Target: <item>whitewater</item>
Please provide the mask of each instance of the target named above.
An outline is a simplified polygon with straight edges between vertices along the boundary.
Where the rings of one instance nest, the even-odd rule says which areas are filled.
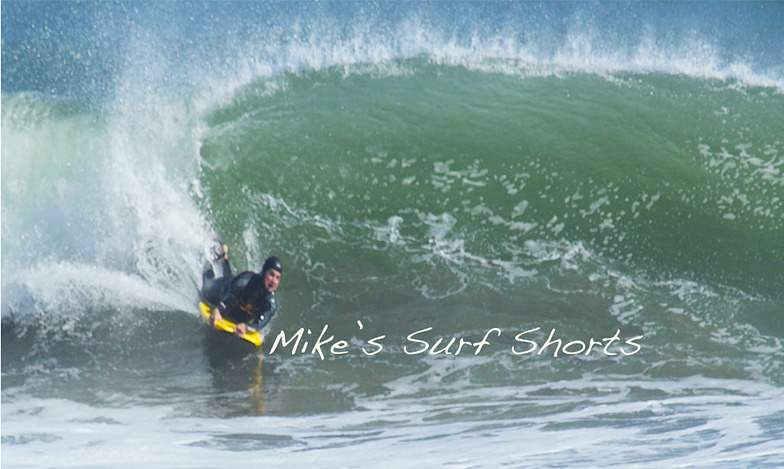
[[[2,463],[4,467],[216,467],[251,464],[327,467],[779,467],[784,465],[784,137],[784,5],[772,2],[180,2],[11,2],[2,2]],[[208,329],[197,316],[202,262],[216,235],[227,244],[235,270],[257,270],[269,254],[283,261],[278,311],[259,350]]]

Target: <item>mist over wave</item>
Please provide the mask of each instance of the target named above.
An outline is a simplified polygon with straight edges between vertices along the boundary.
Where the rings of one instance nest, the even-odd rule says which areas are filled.
[[[286,4],[247,2],[226,7],[214,2],[178,3],[115,3],[83,2],[80,6],[52,3],[42,10],[33,3],[9,4],[6,33],[4,90],[29,89],[69,96],[123,98],[122,94],[137,88],[153,92],[211,87],[211,94],[231,93],[234,86],[245,84],[259,77],[356,64],[382,66],[386,61],[425,56],[440,63],[493,68],[499,58],[501,69],[535,74],[579,71],[598,74],[617,72],[681,74],[701,78],[737,81],[741,84],[782,89],[782,56],[777,28],[784,14],[779,4],[764,2],[725,5],[605,3],[530,3],[464,2],[441,5],[394,2]]]

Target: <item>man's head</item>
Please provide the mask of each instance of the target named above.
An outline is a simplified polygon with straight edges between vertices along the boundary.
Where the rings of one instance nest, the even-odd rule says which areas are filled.
[[[282,273],[282,266],[280,261],[277,257],[273,256],[266,259],[262,268],[261,273],[265,289],[270,293],[275,291],[279,284]]]

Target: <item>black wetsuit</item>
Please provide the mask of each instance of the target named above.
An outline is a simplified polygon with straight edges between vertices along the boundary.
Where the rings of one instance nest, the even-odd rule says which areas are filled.
[[[222,269],[221,277],[216,277],[211,264],[207,264],[203,273],[203,280],[202,293],[208,302],[216,306],[220,311],[222,316],[235,323],[245,323],[258,330],[264,327],[272,318],[276,312],[277,306],[274,292],[267,292],[264,286],[263,276],[247,270],[234,277],[231,273],[231,268],[225,256],[220,262]]]

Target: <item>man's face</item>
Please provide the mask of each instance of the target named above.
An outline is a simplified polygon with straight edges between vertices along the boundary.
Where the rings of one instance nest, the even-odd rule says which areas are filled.
[[[280,272],[274,269],[268,269],[264,276],[264,284],[265,288],[269,293],[274,292],[277,288],[279,284],[281,276]]]

